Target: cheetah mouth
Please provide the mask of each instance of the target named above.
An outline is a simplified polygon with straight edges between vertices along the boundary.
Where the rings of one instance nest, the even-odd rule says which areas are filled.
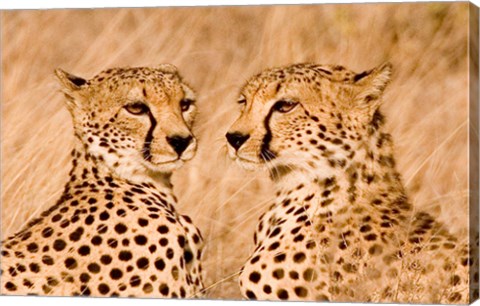
[[[265,162],[263,161],[255,161],[253,160],[240,157],[237,155],[235,155],[232,159],[233,161],[246,170],[255,170],[261,168],[262,168],[265,166]]]
[[[146,161],[146,160],[143,161],[143,165],[150,171],[155,172],[170,172],[181,167],[186,160],[178,158],[173,160],[161,162]]]

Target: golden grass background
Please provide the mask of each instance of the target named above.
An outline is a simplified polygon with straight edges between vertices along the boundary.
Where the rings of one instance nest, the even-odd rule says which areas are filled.
[[[195,131],[199,139],[199,148],[196,158],[174,174],[175,191],[179,198],[178,210],[191,216],[204,235],[206,243],[204,268],[207,272],[208,295],[213,298],[239,298],[235,274],[253,249],[253,233],[257,218],[266,208],[273,195],[267,173],[244,172],[225,157],[224,135],[240,111],[235,103],[239,88],[249,76],[265,68],[297,62],[306,62],[342,64],[359,72],[389,60],[395,67],[393,81],[387,91],[383,108],[388,120],[387,128],[393,134],[397,149],[397,163],[416,208],[427,210],[449,224],[455,233],[465,236],[468,223],[468,147],[468,59],[468,3],[425,3],[420,4],[378,4],[147,9],[58,10],[42,11],[4,11],[1,15],[2,47],[1,197],[2,239],[14,233],[30,219],[51,205],[60,194],[69,169],[69,155],[73,139],[71,121],[52,73],[55,67],[89,78],[107,67],[153,65],[172,62],[198,93],[199,114]]]

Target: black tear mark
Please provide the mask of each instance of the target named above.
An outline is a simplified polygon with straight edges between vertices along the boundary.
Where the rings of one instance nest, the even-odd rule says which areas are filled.
[[[147,98],[147,95],[145,87],[144,89],[143,87],[142,92],[144,97]]]
[[[148,113],[151,124],[150,128],[147,133],[144,144],[143,150],[143,156],[145,160],[150,162],[152,157],[151,154],[151,144],[153,140],[153,132],[157,124],[158,123],[150,111],[149,113]]]
[[[276,154],[272,151],[269,148],[269,143],[270,143],[272,139],[272,135],[271,130],[269,126],[269,122],[274,110],[274,108],[272,107],[266,117],[264,121],[264,125],[266,130],[266,133],[262,141],[262,143],[260,153],[260,159],[262,159],[268,161],[272,160],[276,158]]]

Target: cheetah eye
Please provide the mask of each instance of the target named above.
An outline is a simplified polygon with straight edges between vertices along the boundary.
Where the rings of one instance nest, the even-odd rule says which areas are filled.
[[[237,103],[242,105],[246,104],[246,98],[241,97],[238,101],[237,99]]]
[[[146,114],[150,111],[147,105],[141,102],[134,102],[136,103],[129,104],[125,106],[125,109],[130,113],[134,115],[141,115]]]
[[[186,112],[194,102],[192,99],[182,99],[180,102],[181,111],[184,112]]]
[[[286,113],[289,112],[294,109],[298,102],[297,102],[281,100],[275,103],[273,107],[274,109],[275,110],[282,113]]]

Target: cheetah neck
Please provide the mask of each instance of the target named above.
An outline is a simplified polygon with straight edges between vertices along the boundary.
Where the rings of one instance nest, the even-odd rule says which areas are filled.
[[[146,174],[141,177],[136,177],[135,180],[131,180],[120,177],[117,173],[113,172],[108,166],[103,163],[103,158],[90,153],[87,146],[83,144],[81,140],[76,137],[75,146],[71,153],[72,161],[72,166],[69,175],[70,179],[67,185],[77,184],[94,184],[102,179],[106,179],[110,181],[114,181],[118,184],[137,184],[142,183],[153,184],[156,189],[166,192],[171,193],[172,187],[170,180],[171,175],[169,174],[148,175]]]
[[[278,203],[283,203],[286,199],[315,210],[315,213],[332,213],[352,207],[366,207],[370,210],[377,211],[391,210],[401,214],[411,211],[411,206],[408,202],[401,179],[400,175],[396,170],[393,154],[393,146],[390,135],[379,131],[375,131],[355,148],[356,155],[345,163],[330,163],[322,159],[313,159],[308,168],[298,169],[293,168],[275,169]]]

